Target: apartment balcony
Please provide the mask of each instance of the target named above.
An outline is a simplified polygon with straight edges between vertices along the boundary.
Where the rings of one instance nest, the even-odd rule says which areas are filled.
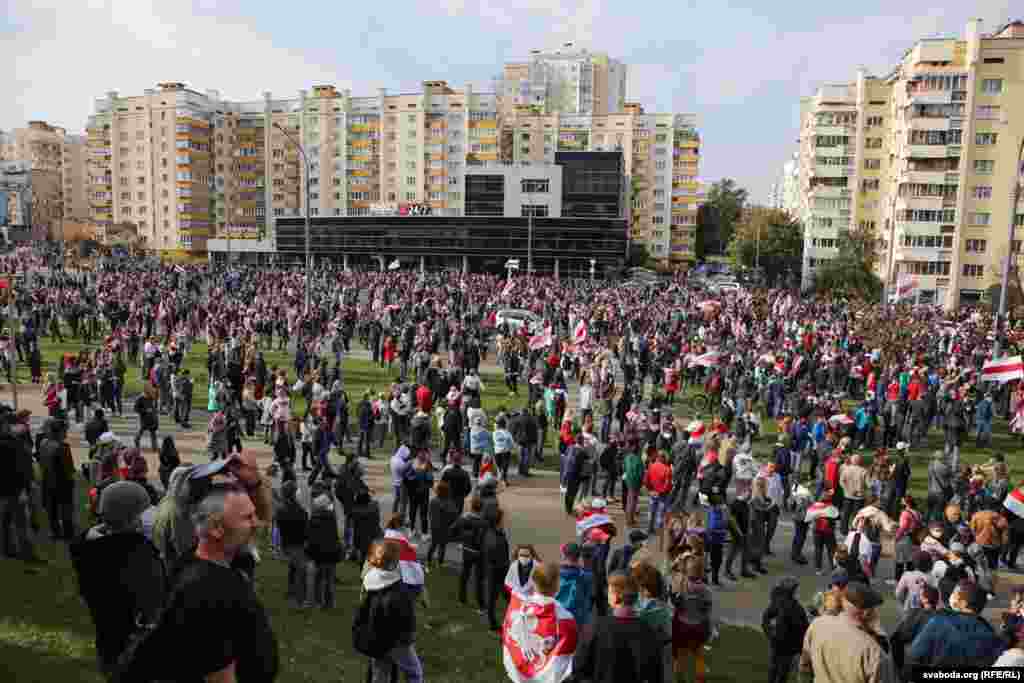
[[[851,188],[845,188],[821,185],[809,189],[809,196],[813,198],[835,198],[848,197],[852,196],[852,192]]]
[[[905,156],[909,158],[947,158],[949,154],[947,146],[943,145],[914,145],[913,144],[905,146]]]
[[[896,210],[907,209],[920,209],[939,210],[945,208],[951,208],[955,207],[955,198],[952,200],[950,205],[946,205],[947,200],[942,197],[897,197],[895,204]]]
[[[813,131],[815,135],[849,136],[852,137],[856,134],[856,125],[851,124],[847,125],[813,125]]]
[[[855,149],[853,145],[842,145],[840,146],[821,146],[813,148],[814,156],[840,157],[847,157],[855,155]]]
[[[900,183],[931,184],[946,184],[948,181],[948,173],[943,171],[916,171],[906,170],[900,175]]]
[[[908,128],[911,130],[928,131],[948,131],[951,127],[949,118],[937,117],[918,117],[910,119]]]
[[[912,92],[908,94],[908,103],[912,105],[931,104],[948,104],[952,103],[952,90],[934,90],[930,91],[922,91]]]
[[[830,178],[849,177],[855,175],[855,169],[854,165],[823,165],[815,164],[813,174],[816,177]]]

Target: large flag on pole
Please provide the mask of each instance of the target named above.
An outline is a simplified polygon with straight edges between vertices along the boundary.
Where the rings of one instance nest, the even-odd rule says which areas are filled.
[[[1024,364],[1021,356],[1012,356],[989,361],[984,364],[982,371],[982,380],[1003,383],[1016,379],[1024,379]]]
[[[553,335],[550,327],[546,327],[542,333],[531,337],[530,338],[528,343],[529,349],[534,351],[543,349],[549,347],[553,342]]]
[[[582,319],[580,319],[575,326],[573,336],[573,344],[579,345],[585,342],[588,337],[588,333],[586,321]]]
[[[394,259],[390,264],[389,263],[388,270],[396,270],[400,268],[400,262],[398,259]]]
[[[514,288],[515,282],[511,277],[507,282],[501,293],[502,298],[507,297],[512,293]]]
[[[536,594],[529,597],[513,592],[510,598],[502,630],[503,659],[508,678],[515,683],[560,683],[572,673],[573,657],[576,651],[578,632],[573,615],[551,597]]]
[[[689,367],[699,366],[704,367],[713,367],[719,365],[723,354],[717,351],[710,351],[691,358],[688,363]]]

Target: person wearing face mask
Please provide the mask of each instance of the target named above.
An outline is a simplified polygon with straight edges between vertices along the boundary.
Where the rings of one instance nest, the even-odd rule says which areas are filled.
[[[907,654],[907,665],[921,667],[940,667],[945,669],[971,667],[990,667],[1006,648],[1006,644],[989,622],[980,615],[988,599],[985,591],[975,583],[963,581],[957,585],[949,600],[950,609],[939,612],[932,617],[911,644]]]
[[[874,628],[883,598],[866,584],[851,581],[847,586],[842,602],[842,611],[837,615],[822,615],[812,621],[804,638],[800,661],[800,673],[813,673],[814,680],[819,683],[863,683],[896,680],[892,661],[880,643]]]
[[[517,594],[526,599],[535,593],[536,587],[533,578],[533,569],[535,565],[541,563],[541,558],[532,544],[517,544],[515,551],[516,561],[509,567],[504,584],[505,590],[509,595]]]
[[[99,510],[102,522],[83,533],[70,547],[72,563],[78,577],[79,590],[89,609],[96,629],[96,646],[100,669],[105,674],[113,672],[120,654],[125,648],[138,623],[148,623],[163,603],[168,587],[167,577],[157,549],[142,533],[141,515],[151,504],[145,489],[136,482],[118,481],[106,487],[100,497]]]

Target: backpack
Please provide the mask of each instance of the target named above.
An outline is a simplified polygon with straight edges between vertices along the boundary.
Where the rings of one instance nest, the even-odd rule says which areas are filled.
[[[366,597],[360,607],[352,627],[352,636],[353,648],[361,654],[374,659],[381,659],[391,650],[397,641],[397,634],[391,633],[378,633],[371,619],[370,596]]]

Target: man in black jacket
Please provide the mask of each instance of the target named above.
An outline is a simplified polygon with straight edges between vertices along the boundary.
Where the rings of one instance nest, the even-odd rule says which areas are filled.
[[[163,564],[156,548],[142,533],[141,515],[149,506],[149,496],[137,482],[121,481],[106,487],[100,497],[99,508],[102,523],[84,533],[70,547],[73,566],[78,577],[79,590],[89,609],[96,629],[96,647],[101,672],[107,675],[113,672],[118,659],[136,628],[136,623],[149,623],[164,600],[168,587]]]
[[[86,425],[85,430],[85,438],[90,447],[94,447],[103,433],[109,431],[109,426],[105,418],[103,409],[97,409],[92,417]]]
[[[587,681],[594,683],[619,683],[623,681],[634,681],[638,683],[663,683],[664,674],[661,640],[653,628],[635,615],[634,606],[638,596],[637,585],[628,573],[615,573],[608,578],[608,601],[613,613],[596,619],[591,636],[580,643],[574,657],[572,675],[568,680],[572,683]]]
[[[499,595],[503,593],[505,579],[510,563],[510,548],[507,536],[504,529],[504,511],[499,507],[491,518],[486,519],[487,527],[482,537],[481,549],[482,553],[482,563],[486,580],[487,613],[489,622],[489,626],[492,631],[498,631],[500,627],[496,612],[496,606]]]
[[[6,411],[0,414],[0,551],[10,557],[18,556],[27,561],[38,562],[36,557],[28,530],[28,519],[26,513],[25,497],[31,495],[31,488],[33,477],[32,456],[25,439],[16,434],[15,430],[26,431],[26,426],[15,423],[14,412]],[[17,543],[17,549],[12,546],[15,539]]]
[[[44,473],[43,494],[50,522],[52,537],[57,540],[71,540],[74,534],[72,508],[74,493],[74,465],[70,447],[66,442],[67,424],[62,420],[49,420],[44,427],[45,431],[39,446],[39,459]]]
[[[795,659],[802,652],[804,637],[809,626],[809,622],[806,612],[796,599],[795,594],[799,584],[796,578],[789,576],[782,578],[772,590],[770,605],[762,615],[762,627],[769,641],[770,649],[769,683],[785,683],[791,670]]]
[[[912,673],[911,669],[906,663],[906,650],[928,622],[937,612],[937,608],[940,601],[939,591],[934,587],[925,585],[922,589],[920,598],[921,602],[921,607],[911,609],[906,612],[890,637],[891,653],[898,672],[903,676],[904,680],[909,680]]]
[[[470,575],[474,573],[474,584],[479,614],[484,614],[485,601],[484,594],[484,574],[481,553],[483,536],[488,524],[481,515],[483,505],[480,497],[474,496],[470,502],[470,511],[461,516],[450,528],[448,538],[461,542],[462,566],[459,585],[459,601],[463,604],[467,604],[467,589]]]
[[[529,470],[537,444],[539,433],[537,422],[533,414],[533,406],[529,405],[526,410],[515,414],[510,423],[510,430],[515,442],[520,448],[519,474],[524,477],[531,477]]]

